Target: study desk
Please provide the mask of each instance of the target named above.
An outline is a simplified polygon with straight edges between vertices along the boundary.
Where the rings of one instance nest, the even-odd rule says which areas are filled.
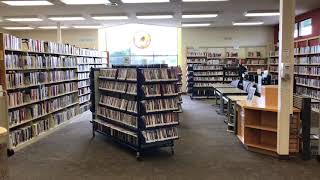
[[[236,127],[237,119],[236,106],[236,102],[238,101],[242,101],[247,100],[247,96],[245,95],[236,96],[228,95],[227,97],[228,101],[227,106],[227,131],[230,132],[234,132],[236,135],[236,131],[238,129],[234,127]]]
[[[230,84],[216,83],[215,83],[211,86],[213,87],[213,91],[215,96],[216,104],[218,104],[216,89],[219,88],[237,88],[235,87]]]
[[[280,133],[277,128],[278,122],[277,120],[278,108],[277,106],[266,105],[266,102],[264,98],[254,98],[251,102],[247,101],[237,101],[237,121],[236,125],[237,131],[237,135],[240,140],[249,150],[269,155],[278,156],[277,151],[277,137]],[[299,153],[299,139],[300,117],[300,110],[296,108],[293,108],[293,117],[289,123],[290,128],[289,147],[289,153]]]
[[[229,96],[235,95],[233,96],[237,95],[239,96],[243,95],[247,95],[248,93],[246,91],[236,88],[216,88],[216,93],[220,98],[220,109],[221,113],[224,113],[224,100],[228,101],[228,99],[223,97],[230,95]]]

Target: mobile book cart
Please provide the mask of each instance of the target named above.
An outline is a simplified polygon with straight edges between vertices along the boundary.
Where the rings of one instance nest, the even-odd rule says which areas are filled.
[[[92,126],[93,130],[93,136],[95,136],[95,132],[105,135],[116,142],[126,147],[133,149],[136,153],[136,158],[141,160],[141,154],[144,150],[148,149],[164,147],[170,147],[172,155],[174,152],[174,140],[179,139],[177,127],[179,124],[178,112],[177,114],[179,97],[177,82],[178,82],[177,73],[173,73],[172,69],[165,65],[151,65],[145,66],[113,66],[113,68],[105,69],[95,68],[91,69],[91,76],[92,80],[91,89],[92,93],[91,101],[94,105],[91,109],[93,116]],[[169,93],[165,91],[165,85],[170,85],[175,87],[174,92]],[[163,72],[153,76],[146,78],[147,71],[158,72]],[[147,89],[153,87],[152,84],[161,87],[158,92],[154,89]],[[122,102],[118,105],[112,104],[111,99]],[[101,71],[111,71],[103,75]],[[129,103],[134,106],[134,108],[129,107]],[[162,73],[166,74],[168,76],[162,76]],[[125,75],[124,71],[130,72]],[[131,88],[133,84],[136,88]]]

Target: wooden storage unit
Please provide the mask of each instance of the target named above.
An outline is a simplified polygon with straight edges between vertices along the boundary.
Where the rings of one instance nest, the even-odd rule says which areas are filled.
[[[275,106],[267,105],[267,101],[263,98],[255,98],[252,102],[244,101],[238,101],[237,104],[238,111],[237,130],[237,136],[245,146],[246,145],[249,150],[271,155],[277,155],[277,137],[279,133],[277,129],[277,116],[278,110],[277,105]],[[299,138],[300,114],[300,110],[296,108],[293,108],[293,117],[290,123],[289,152],[291,153],[295,153],[299,152]],[[273,96],[268,98],[276,99],[278,98]],[[266,92],[271,91],[267,88]],[[270,88],[275,89],[274,86]]]

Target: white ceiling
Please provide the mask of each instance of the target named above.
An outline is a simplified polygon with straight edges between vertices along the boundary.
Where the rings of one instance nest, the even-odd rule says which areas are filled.
[[[215,27],[231,26],[233,21],[254,20],[264,21],[266,25],[278,24],[278,17],[263,17],[248,18],[243,16],[243,13],[247,11],[258,10],[279,10],[279,0],[231,0],[227,2],[208,2],[186,3],[181,2],[181,0],[173,0],[169,3],[130,4],[122,4],[120,0],[110,0],[110,1],[119,3],[119,7],[109,7],[105,5],[66,5],[57,0],[48,0],[56,5],[50,6],[24,7],[13,7],[0,3],[0,16],[3,20],[6,17],[17,17],[37,16],[45,19],[44,21],[38,22],[28,22],[20,23],[5,21],[0,22],[0,26],[19,26],[23,25],[40,26],[56,25],[56,22],[47,19],[48,16],[57,15],[80,15],[86,18],[86,21],[75,21],[63,22],[62,24],[67,26],[78,25],[98,25],[111,26],[129,23],[137,23],[152,24],[170,26],[181,26],[181,22],[188,22],[192,23],[203,22],[210,22]],[[315,9],[320,7],[320,0],[296,0],[296,14],[300,14],[310,10]],[[167,13],[175,15],[173,19],[159,20],[138,20],[135,16],[140,13],[149,13],[160,14]],[[220,13],[217,18],[205,19],[181,19],[181,13],[198,13],[201,12],[205,13],[216,12]],[[120,15],[124,14],[129,16],[129,20],[101,21],[93,20],[89,15],[96,15],[101,14]]]

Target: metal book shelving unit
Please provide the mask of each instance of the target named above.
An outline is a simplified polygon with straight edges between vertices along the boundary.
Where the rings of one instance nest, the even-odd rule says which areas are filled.
[[[147,149],[165,147],[170,147],[172,155],[174,152],[174,140],[178,139],[177,127],[179,124],[179,117],[177,112],[178,108],[179,95],[177,81],[178,83],[178,78],[163,79],[156,79],[146,80],[143,71],[147,69],[171,69],[166,65],[162,65],[137,66],[114,66],[111,68],[92,68],[90,73],[91,83],[91,100],[93,116],[92,126],[93,130],[93,136],[95,136],[95,132],[105,135],[116,142],[124,146],[132,149],[136,152],[136,156],[138,160],[141,158],[141,153]],[[122,108],[101,103],[101,96],[105,96],[113,98],[117,98],[122,100],[126,100],[137,103],[137,107],[136,111],[129,111],[129,108]],[[161,87],[167,84],[175,85],[175,93],[165,94],[163,89],[161,88],[161,93],[156,95],[148,95],[143,91],[143,85],[145,89],[148,85],[157,85]],[[147,110],[146,105],[147,101],[158,100],[162,101],[171,99],[173,103],[173,108],[162,109],[156,107],[152,110]],[[113,111],[116,113],[120,113],[124,116],[130,116],[131,120],[134,119],[134,122],[129,123],[125,122],[124,118],[117,120],[101,114],[99,110],[102,106],[108,111]],[[125,91],[119,91],[115,89],[101,88],[102,81],[118,83],[126,83],[126,87]],[[133,69],[136,74],[136,79],[128,78],[129,77],[118,79],[118,74],[120,69]],[[109,70],[107,69],[117,71],[115,77],[102,77],[100,73],[101,70]],[[147,125],[146,117],[151,117],[162,116],[162,122],[155,121],[155,124]],[[161,135],[153,138],[147,137],[148,132],[156,133],[154,132],[161,131]],[[136,93],[129,92],[128,88],[129,84],[136,85]],[[176,121],[169,122],[164,114],[170,114]]]

